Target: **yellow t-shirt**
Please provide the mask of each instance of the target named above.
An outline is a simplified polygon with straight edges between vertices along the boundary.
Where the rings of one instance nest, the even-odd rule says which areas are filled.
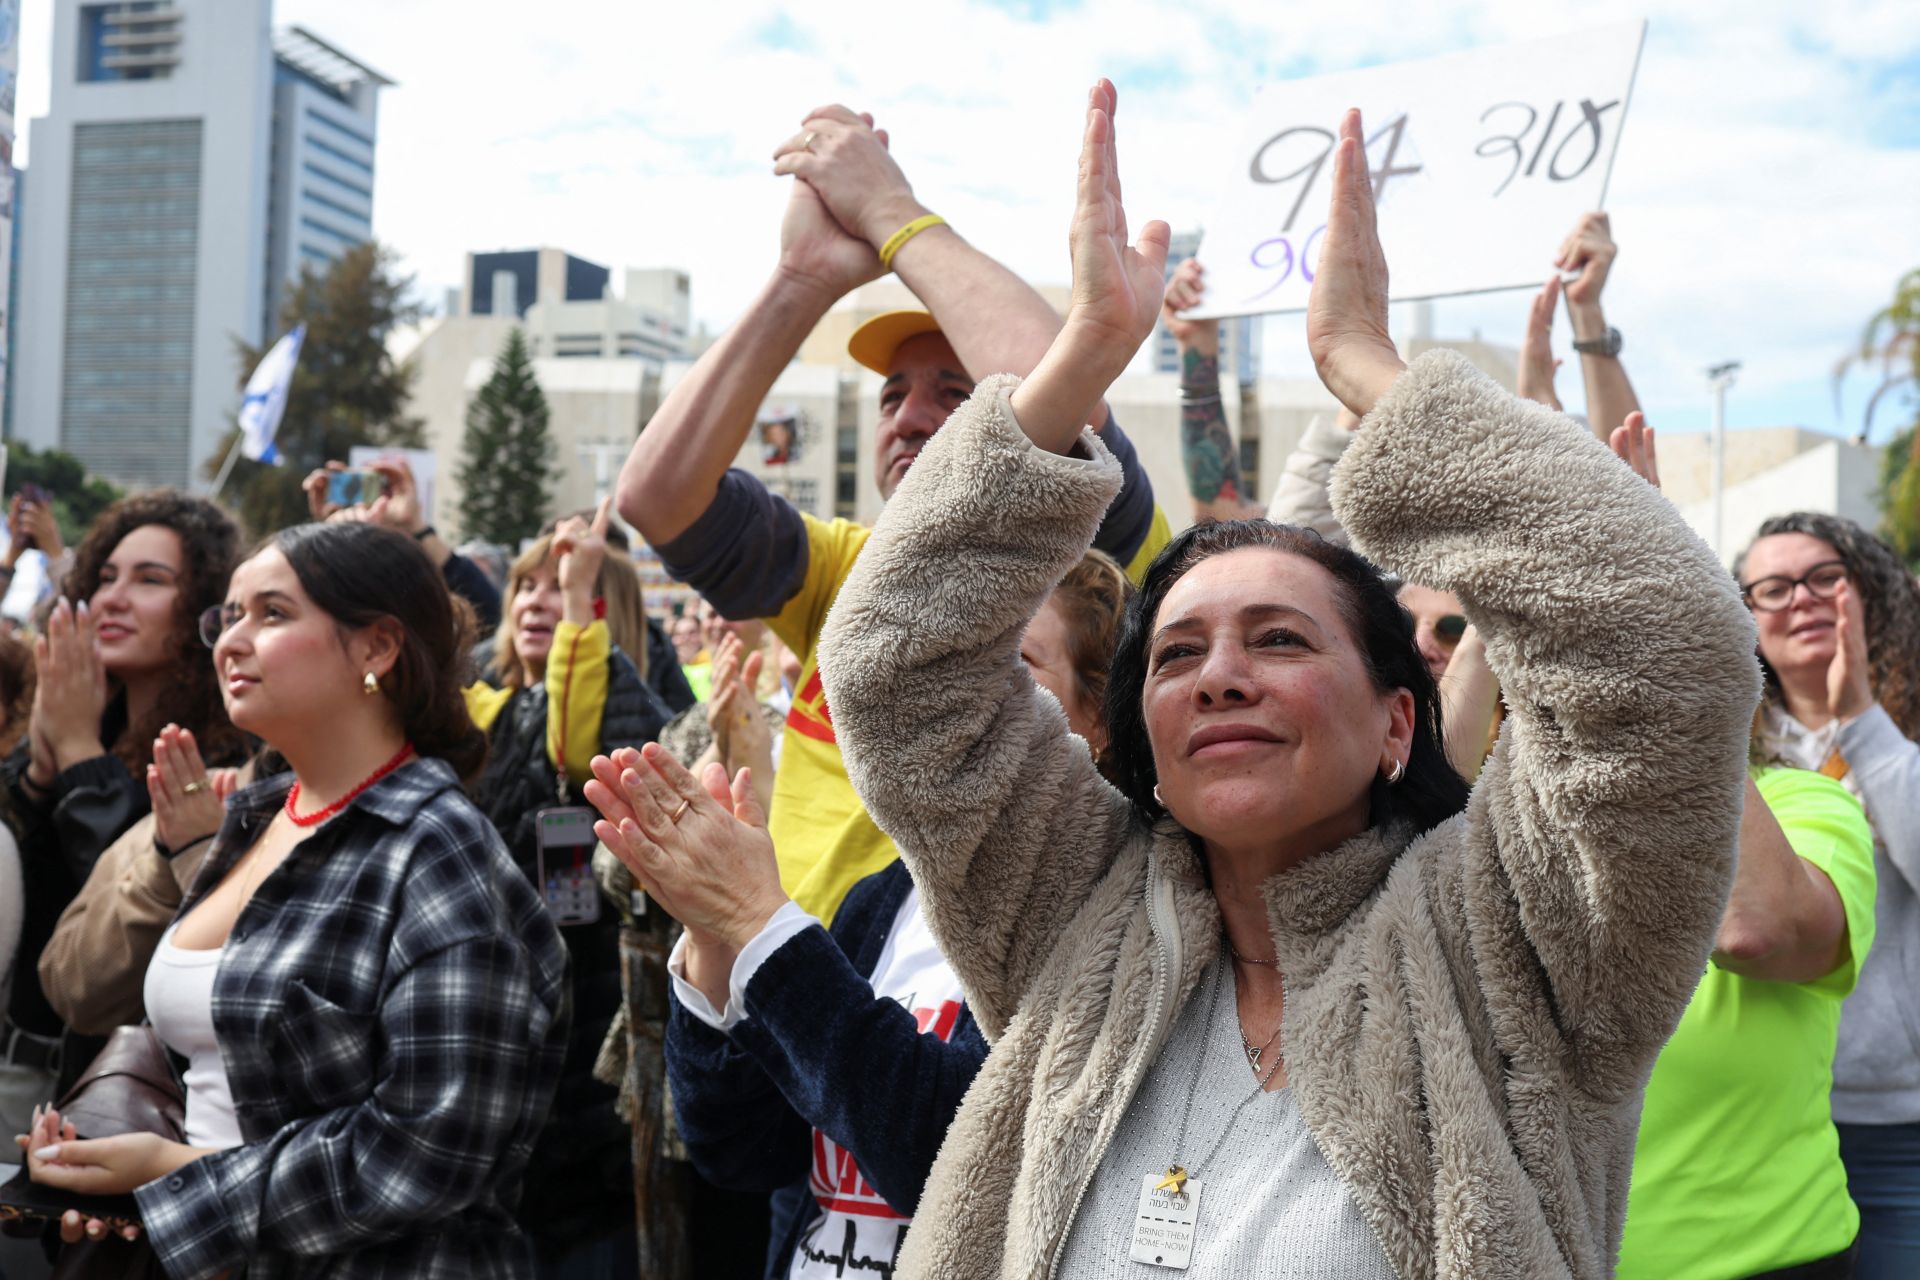
[[[827,614],[872,530],[841,518],[828,523],[802,513],[808,545],[807,573],[800,588],[768,623],[803,662],[786,724],[769,825],[779,859],[783,889],[802,909],[829,923],[847,891],[861,879],[886,867],[898,856],[894,846],[868,816],[847,775],[817,668],[817,645]],[[1138,584],[1155,555],[1170,541],[1170,526],[1157,504],[1150,529],[1125,568],[1130,578]]]

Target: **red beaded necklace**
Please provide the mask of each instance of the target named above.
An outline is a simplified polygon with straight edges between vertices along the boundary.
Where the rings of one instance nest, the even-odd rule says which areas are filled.
[[[284,807],[287,816],[292,823],[303,828],[315,826],[338,814],[362,793],[403,764],[414,751],[413,745],[409,743],[403,745],[399,752],[337,801],[309,815],[302,816],[295,812],[301,790],[300,783],[296,779],[287,794]]]

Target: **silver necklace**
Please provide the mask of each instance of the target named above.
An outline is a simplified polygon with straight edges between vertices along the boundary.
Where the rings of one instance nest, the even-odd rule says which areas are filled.
[[[1226,1124],[1204,1154],[1189,1166],[1177,1161],[1169,1166],[1162,1184],[1171,1186],[1177,1195],[1183,1193],[1186,1182],[1193,1176],[1191,1171],[1199,1169],[1215,1154],[1247,1106],[1262,1093],[1283,1059],[1277,1056],[1263,1074],[1255,1067],[1256,1084],[1253,1090],[1242,1098],[1230,1115]],[[1201,1071],[1195,1070],[1192,1075],[1174,1148],[1176,1156],[1184,1147],[1193,1104]],[[1215,966],[1211,979],[1206,1026],[1209,1035],[1217,1014],[1222,972],[1227,966]],[[1253,1050],[1242,1029],[1242,1041],[1248,1045],[1250,1060],[1257,1051]]]

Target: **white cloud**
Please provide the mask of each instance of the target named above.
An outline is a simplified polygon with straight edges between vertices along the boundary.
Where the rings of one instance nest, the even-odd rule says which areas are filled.
[[[668,6],[553,0],[534,6],[497,0],[278,0],[276,22],[302,22],[401,81],[384,99],[375,228],[405,255],[430,299],[457,280],[465,250],[549,243],[615,266],[677,264],[693,272],[697,317],[721,327],[748,301],[773,261],[784,182],[770,177],[770,151],[812,105],[835,100],[878,114],[919,194],[982,246],[1032,278],[1062,281],[1081,102],[1095,76],[1112,73],[1122,90],[1120,132],[1130,211],[1186,227],[1204,217],[1246,104],[1262,80],[1577,30],[1601,20],[1584,4],[1516,0],[1444,5],[1274,5],[1254,0],[1093,0],[1075,5],[934,0],[911,6],[862,0],[801,8],[760,0]],[[1738,421],[1760,421],[1774,405],[1800,412],[1901,271],[1920,263],[1920,126],[1920,4],[1834,0],[1822,5],[1705,0],[1657,5],[1609,201],[1624,250],[1609,306],[1629,338],[1630,367],[1650,408],[1672,427],[1705,420],[1699,366],[1732,355],[1749,366],[1733,404]],[[1439,303],[1440,327],[1516,339],[1525,297],[1516,295]],[[21,115],[42,111],[48,0],[26,0]],[[1269,322],[1270,365],[1304,371],[1297,319]],[[1541,228],[1542,277],[1564,228]]]

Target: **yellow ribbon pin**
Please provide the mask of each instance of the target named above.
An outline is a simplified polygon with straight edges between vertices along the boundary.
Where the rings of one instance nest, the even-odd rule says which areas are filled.
[[[1154,1190],[1171,1189],[1175,1195],[1183,1195],[1185,1186],[1189,1176],[1183,1166],[1175,1165],[1169,1168],[1165,1176],[1155,1186]]]

